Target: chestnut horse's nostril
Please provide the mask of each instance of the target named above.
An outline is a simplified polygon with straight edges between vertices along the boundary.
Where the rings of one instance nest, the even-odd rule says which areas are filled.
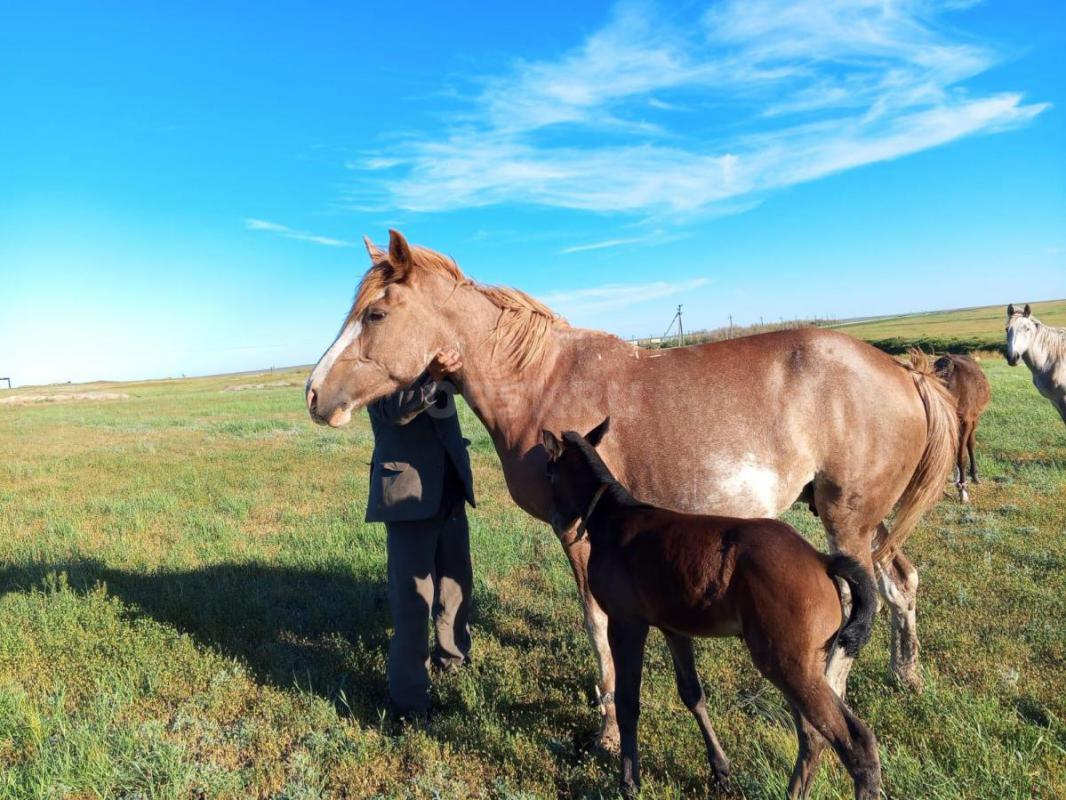
[[[309,388],[306,395],[306,398],[309,411],[313,412],[316,410],[317,400],[317,394],[314,388]]]

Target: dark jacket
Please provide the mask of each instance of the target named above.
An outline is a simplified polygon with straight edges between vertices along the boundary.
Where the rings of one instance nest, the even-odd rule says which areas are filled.
[[[470,441],[463,439],[454,405],[427,371],[408,387],[372,403],[368,410],[375,439],[366,516],[368,522],[412,521],[433,518],[440,510],[449,461],[462,487],[462,493],[471,505],[475,505],[472,474],[467,449]]]

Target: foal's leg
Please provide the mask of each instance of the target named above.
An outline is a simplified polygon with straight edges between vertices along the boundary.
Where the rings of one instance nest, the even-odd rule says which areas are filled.
[[[704,693],[697,673],[691,637],[664,631],[664,635],[673,658],[678,693],[684,704],[694,716],[703,736],[708,755],[708,759],[716,781],[722,789],[728,788],[730,762],[720,745],[711,724],[707,713]]]
[[[789,800],[807,797],[814,779],[820,754],[826,740],[834,747],[854,781],[857,800],[878,800],[880,784],[880,768],[876,740],[868,727],[851,712],[830,685],[824,674],[824,656],[818,643],[808,640],[805,625],[812,618],[795,620],[796,627],[791,637],[772,640],[765,633],[766,628],[756,620],[745,625],[744,638],[755,665],[765,677],[781,690],[793,711],[799,743],[799,752],[789,785]]]
[[[883,598],[891,609],[891,658],[892,668],[899,680],[912,689],[921,690],[924,682],[919,669],[918,656],[920,646],[916,630],[916,605],[919,580],[917,571],[901,550],[896,550],[892,561],[879,566],[877,583]]]
[[[851,712],[821,676],[801,676],[789,675],[781,682],[780,687],[803,719],[798,723],[801,750],[789,789],[789,798],[804,798],[809,791],[817,761],[817,755],[808,760],[810,774],[806,776],[806,783],[801,779],[797,782],[797,773],[802,773],[804,736],[812,728],[832,745],[853,780],[856,800],[878,800],[881,786],[880,763],[876,739],[869,727]]]
[[[625,796],[635,796],[640,785],[637,731],[640,708],[640,695],[644,650],[648,629],[645,623],[624,623],[612,620],[608,623],[608,635],[617,677],[616,703],[618,724],[621,737],[621,767],[620,784]]]
[[[788,800],[806,800],[810,794],[826,741],[803,715],[795,704],[790,704],[799,743],[797,758],[788,788]]]
[[[575,530],[571,530],[559,537],[572,568],[583,605],[586,631],[597,659],[600,677],[599,687],[603,717],[596,743],[607,752],[618,752],[619,734],[615,703],[615,672],[607,632],[607,617],[594,598],[588,584],[587,570],[590,548],[588,539],[576,540]]]

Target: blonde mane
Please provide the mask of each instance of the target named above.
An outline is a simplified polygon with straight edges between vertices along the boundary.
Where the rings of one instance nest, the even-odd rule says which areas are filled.
[[[361,318],[371,304],[382,296],[388,286],[406,281],[412,271],[426,271],[440,275],[455,282],[456,288],[467,287],[477,291],[492,302],[501,311],[493,328],[494,346],[503,346],[507,356],[520,371],[539,361],[544,353],[550,331],[555,327],[568,327],[568,323],[544,304],[518,289],[483,285],[468,278],[450,257],[424,247],[410,246],[411,262],[409,271],[399,271],[389,262],[388,253],[368,244],[374,262],[360,283],[346,323]]]

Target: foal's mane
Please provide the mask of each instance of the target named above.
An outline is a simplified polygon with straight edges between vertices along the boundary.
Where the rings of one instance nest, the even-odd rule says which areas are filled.
[[[565,431],[562,437],[564,441],[578,448],[584,459],[596,478],[607,487],[606,493],[610,495],[619,504],[625,506],[643,507],[647,505],[638,501],[630,494],[627,488],[618,481],[608,468],[595,448],[580,434],[575,431]]]
[[[477,291],[501,310],[492,334],[497,345],[503,343],[508,356],[520,371],[534,363],[543,355],[549,334],[553,327],[568,327],[568,323],[545,305],[524,292],[514,288],[483,285],[467,277],[450,257],[424,247],[410,246],[411,261],[410,270],[437,274],[455,282],[456,288],[467,287]],[[381,296],[388,286],[408,280],[411,271],[399,273],[390,262],[386,251],[375,248],[372,252],[373,263],[360,284],[346,323],[361,318],[369,306]]]

